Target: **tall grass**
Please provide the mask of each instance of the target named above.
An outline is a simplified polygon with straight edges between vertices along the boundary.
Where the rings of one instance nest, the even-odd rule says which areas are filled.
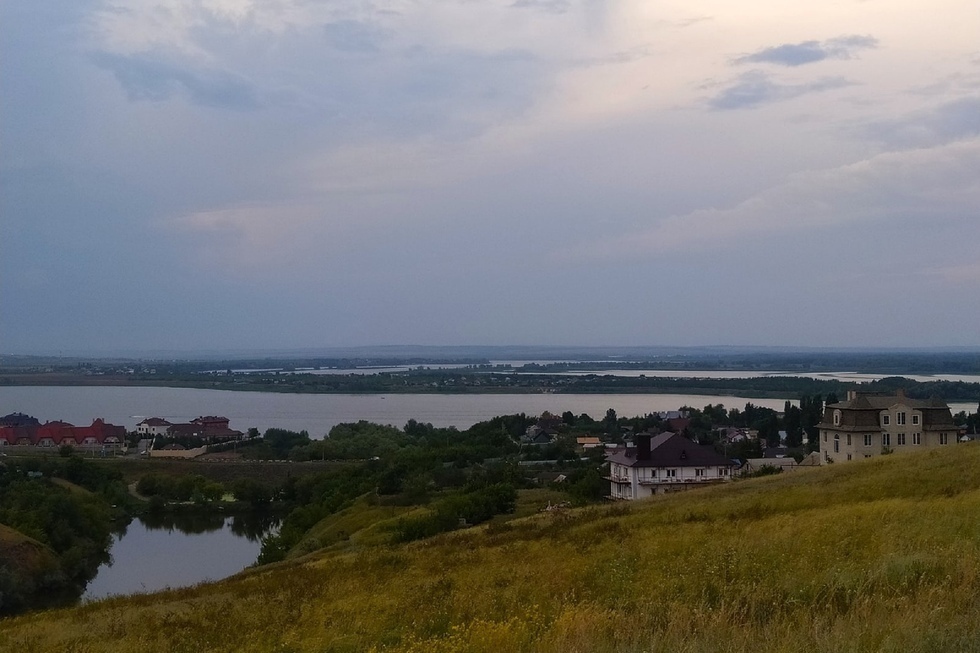
[[[210,585],[152,595],[112,599],[72,609],[26,616],[0,623],[0,651],[419,651],[638,652],[645,651],[980,651],[980,446],[965,445],[939,451],[881,458],[747,481],[640,502],[533,516],[400,546],[382,545],[317,553]]]

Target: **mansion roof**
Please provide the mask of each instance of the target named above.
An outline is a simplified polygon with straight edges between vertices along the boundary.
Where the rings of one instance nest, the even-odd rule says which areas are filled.
[[[902,407],[921,415],[921,424],[914,425],[924,430],[937,429],[956,429],[950,410],[946,402],[938,398],[919,400],[906,397],[900,390],[896,395],[882,395],[851,392],[847,401],[825,405],[823,419],[817,428],[848,432],[877,431],[882,429],[882,413]],[[840,410],[839,421],[835,424],[835,414]],[[913,428],[911,419],[907,426]]]
[[[679,434],[667,432],[654,436],[636,436],[636,446],[625,450],[621,449],[607,456],[607,461],[629,467],[687,467],[734,466],[732,461],[708,447],[700,445]]]

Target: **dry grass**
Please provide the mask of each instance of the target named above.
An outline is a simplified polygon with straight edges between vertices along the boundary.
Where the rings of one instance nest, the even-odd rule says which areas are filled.
[[[980,519],[980,446],[963,445],[940,451],[887,457],[754,480],[628,505],[619,504],[558,514],[540,514],[405,545],[329,551],[255,571],[216,584],[153,595],[112,599],[74,609],[27,616],[0,623],[0,651],[283,651],[526,651],[530,652],[753,651],[980,651]]]

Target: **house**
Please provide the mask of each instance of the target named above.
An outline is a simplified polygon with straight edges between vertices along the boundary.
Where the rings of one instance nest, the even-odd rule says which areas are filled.
[[[126,432],[124,427],[107,424],[102,418],[94,420],[90,426],[80,427],[61,421],[48,422],[42,425],[35,420],[18,426],[0,426],[0,446],[13,445],[47,447],[58,447],[64,445],[88,447],[103,446],[117,447],[124,445]]]
[[[602,444],[600,438],[588,436],[580,436],[576,438],[576,445],[584,450],[588,450],[600,447]]]
[[[165,435],[171,423],[165,419],[156,417],[150,417],[138,423],[136,429],[138,434],[145,437],[154,437],[158,435]]]
[[[760,471],[765,467],[769,467],[785,471],[791,471],[799,466],[794,458],[790,457],[764,457],[762,458],[748,458],[739,472],[743,474],[749,474]]]
[[[745,428],[733,427],[723,427],[718,429],[719,439],[723,442],[731,443],[742,442],[750,440],[757,440],[759,435],[758,430]]]
[[[167,437],[197,438],[209,442],[222,442],[242,439],[244,433],[229,428],[229,419],[225,417],[209,416],[197,417],[189,423],[180,423],[168,424],[163,434]]]
[[[521,444],[532,445],[545,445],[553,442],[557,432],[551,429],[547,429],[537,425],[532,425],[526,429],[525,434],[521,436]]]
[[[40,426],[40,422],[32,416],[17,412],[0,417],[0,427],[21,427]]]
[[[939,398],[925,401],[908,398],[900,389],[894,396],[849,391],[847,401],[826,405],[821,423],[817,424],[821,463],[842,462],[871,457],[891,452],[905,452],[955,444],[959,433],[957,425],[953,421],[949,406]]]
[[[635,438],[635,446],[606,453],[609,466],[610,498],[631,500],[725,481],[731,478],[734,463],[711,448],[699,445],[679,434],[667,432],[658,435],[638,434]]]

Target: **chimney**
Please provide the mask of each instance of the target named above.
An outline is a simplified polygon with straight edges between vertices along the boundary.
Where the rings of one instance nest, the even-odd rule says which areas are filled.
[[[650,446],[651,442],[651,436],[648,434],[639,434],[635,436],[634,440],[636,447],[636,460],[640,461],[649,460],[651,456],[651,450]]]

